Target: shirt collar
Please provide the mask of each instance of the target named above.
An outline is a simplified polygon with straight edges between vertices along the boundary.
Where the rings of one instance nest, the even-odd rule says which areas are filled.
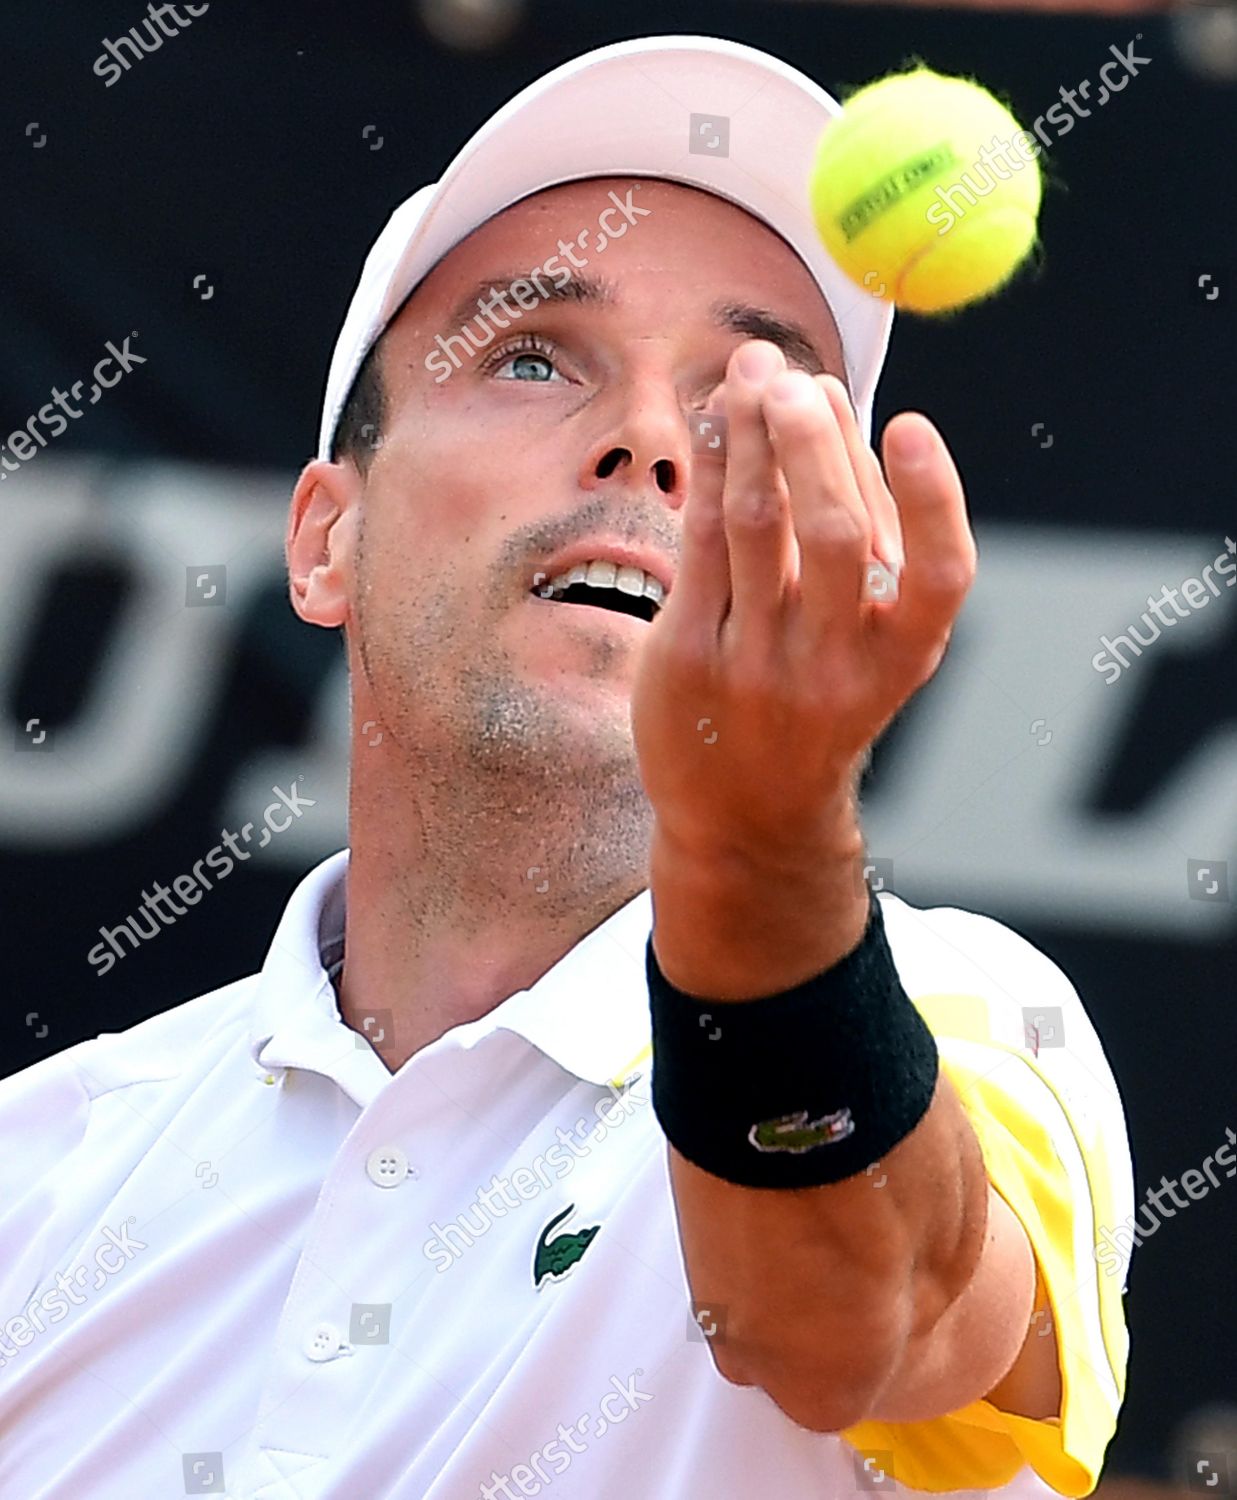
[[[648,1068],[651,1028],[644,953],[652,922],[651,898],[647,887],[586,935],[530,988],[514,993],[478,1020],[450,1029],[464,1046],[500,1027],[520,1035],[577,1078],[598,1085],[620,1086]],[[386,1081],[391,1075],[370,1047],[357,1047],[356,1034],[343,1024],[327,970],[342,956],[349,851],[345,848],[313,868],[293,891],[278,925],[259,978],[249,1047],[256,1066],[268,1073],[277,1068],[307,1067],[336,1078],[355,1097],[372,1096],[376,1063]]]

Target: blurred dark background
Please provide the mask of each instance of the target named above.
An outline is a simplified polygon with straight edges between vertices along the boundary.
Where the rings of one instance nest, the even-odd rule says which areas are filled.
[[[946,667],[878,750],[870,791],[869,844],[908,901],[986,911],[1026,935],[1066,970],[1092,1013],[1122,1088],[1140,1193],[1201,1164],[1237,1122],[1233,1107],[1237,816],[1236,589],[1174,624],[1109,686],[1090,664],[1100,640],[1138,622],[1149,595],[1201,572],[1236,534],[1232,442],[1237,412],[1237,42],[1232,11],[944,9],[768,0],[524,0],[524,4],[218,3],[108,86],[92,68],[104,45],[144,19],[132,0],[8,0],[1,13],[0,439],[129,338],[141,364],[1,482],[0,685],[0,918],[7,941],[0,1028],[4,1072],[103,1031],[119,1029],[259,967],[286,897],[308,867],[344,843],[348,718],[339,641],[298,623],[287,604],[281,552],[287,499],[299,467],[313,455],[327,361],[366,250],[395,204],[439,173],[471,132],[533,77],[587,48],[645,33],[703,32],[757,45],[808,72],[836,96],[912,61],[981,79],[1027,123],[1130,42],[1151,63],[1047,151],[1040,262],[998,299],[948,319],[897,318],[875,426],[906,406],[927,410],[951,442],[968,485],[982,568]],[[1236,1182],[1179,1211],[1134,1253],[1128,1298],[1131,1375],[1109,1473],[1179,1479],[1173,1444],[1190,1412],[1232,1397],[1237,1321],[1231,1289]],[[155,881],[170,882],[296,777],[316,808],[179,922],[100,977],[85,955]],[[227,566],[225,608],[188,608],[190,573]]]

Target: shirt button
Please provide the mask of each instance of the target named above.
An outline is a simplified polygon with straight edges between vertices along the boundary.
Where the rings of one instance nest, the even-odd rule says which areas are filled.
[[[372,1151],[367,1159],[366,1166],[367,1174],[372,1182],[383,1188],[397,1187],[410,1174],[407,1155],[398,1146],[383,1146]]]
[[[333,1324],[323,1322],[315,1326],[305,1341],[304,1352],[311,1361],[320,1362],[333,1358],[340,1350],[343,1342],[338,1330]]]

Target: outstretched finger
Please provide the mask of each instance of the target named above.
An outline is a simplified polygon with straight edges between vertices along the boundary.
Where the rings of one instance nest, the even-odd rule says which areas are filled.
[[[770,383],[786,370],[786,360],[779,347],[765,340],[749,340],[734,350],[728,363],[725,387],[728,452],[722,504],[730,560],[731,610],[736,627],[743,630],[745,623],[769,625],[781,608],[783,598],[796,576],[798,567],[787,483],[778,461],[762,402]]]
[[[689,492],[683,514],[681,552],[674,582],[659,619],[670,623],[683,641],[692,640],[701,649],[716,642],[730,606],[731,587],[729,560],[722,505],[722,498],[726,467],[726,420],[722,385],[717,386],[703,409],[691,419],[691,451]]]
[[[866,561],[871,549],[871,522],[833,408],[821,388],[806,372],[796,371],[779,376],[768,388],[766,405],[774,447],[787,481],[801,561],[800,602],[803,614],[818,641],[834,633],[843,622],[857,621]]]
[[[880,638],[905,658],[920,653],[937,659],[975,575],[977,551],[967,516],[965,496],[960,476],[944,441],[930,420],[921,413],[905,412],[894,417],[886,427],[882,443],[885,473],[900,515],[905,558],[897,605],[883,614],[876,627]]]
[[[905,559],[898,511],[875,454],[860,432],[858,421],[847,389],[838,376],[822,374],[814,377],[827,396],[837,418],[865,504],[872,519],[874,553],[878,559],[896,575],[901,572]]]

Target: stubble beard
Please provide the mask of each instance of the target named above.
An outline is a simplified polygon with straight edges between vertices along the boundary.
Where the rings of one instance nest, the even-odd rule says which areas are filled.
[[[522,681],[516,661],[497,643],[494,623],[484,618],[471,627],[477,644],[466,666],[458,666],[465,634],[451,587],[436,589],[414,621],[387,620],[385,633],[370,629],[369,591],[361,585],[357,613],[358,653],[375,703],[404,763],[403,786],[387,787],[392,817],[405,797],[418,809],[422,845],[435,863],[435,887],[444,909],[497,905],[539,921],[582,924],[581,935],[646,887],[653,817],[639,774],[627,710],[608,708],[584,731],[581,711],[554,696],[570,689]],[[592,668],[605,673],[614,647],[599,639]]]

